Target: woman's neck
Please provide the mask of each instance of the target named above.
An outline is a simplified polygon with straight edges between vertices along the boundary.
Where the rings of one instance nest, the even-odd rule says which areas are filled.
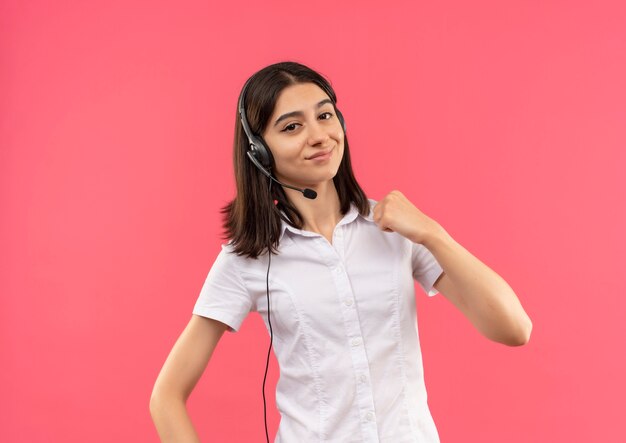
[[[304,223],[302,229],[313,232],[321,233],[332,231],[342,217],[339,198],[333,181],[332,179],[324,183],[321,183],[313,189],[318,193],[316,199],[308,199],[300,192],[285,187],[284,189],[289,200],[296,208],[302,216]]]

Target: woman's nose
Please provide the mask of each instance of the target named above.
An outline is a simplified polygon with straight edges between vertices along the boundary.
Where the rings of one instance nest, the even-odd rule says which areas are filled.
[[[317,121],[309,126],[309,144],[314,145],[322,143],[323,144],[327,140],[329,136],[327,130],[327,128],[322,125],[319,121]]]

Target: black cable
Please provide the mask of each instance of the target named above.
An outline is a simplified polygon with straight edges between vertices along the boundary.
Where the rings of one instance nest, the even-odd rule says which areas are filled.
[[[268,319],[269,326],[270,330],[270,345],[268,351],[265,372],[263,383],[263,394],[264,410],[265,430],[267,443],[269,443],[269,437],[267,425],[266,409],[265,386],[269,361],[270,354],[272,346],[273,337],[273,333],[271,324],[270,313],[269,288],[269,271],[271,260],[271,216],[268,216],[268,222],[269,220],[268,229],[268,268],[266,277],[267,295]],[[272,180],[269,180],[269,193],[271,198],[271,192]]]

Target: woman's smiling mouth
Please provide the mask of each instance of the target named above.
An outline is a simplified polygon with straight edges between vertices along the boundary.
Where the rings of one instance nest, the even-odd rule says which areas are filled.
[[[330,158],[334,149],[334,147],[326,151],[321,151],[315,154],[311,157],[307,158],[307,160],[309,160],[322,161]]]

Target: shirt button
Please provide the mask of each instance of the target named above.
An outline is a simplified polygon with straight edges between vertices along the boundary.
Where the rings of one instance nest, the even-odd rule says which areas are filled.
[[[375,417],[373,412],[368,412],[366,415],[367,422],[368,421],[373,421]]]
[[[360,345],[361,341],[361,339],[359,338],[353,338],[350,343],[351,343],[352,346],[356,346]]]
[[[351,298],[346,298],[344,301],[345,305],[350,306],[352,305],[353,301]]]
[[[368,378],[364,375],[362,373],[359,377],[359,381],[363,383],[365,383],[367,379]]]

